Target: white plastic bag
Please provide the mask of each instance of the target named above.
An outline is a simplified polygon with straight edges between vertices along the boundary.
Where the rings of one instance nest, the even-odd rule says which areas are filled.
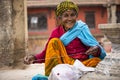
[[[77,80],[83,75],[87,72],[92,71],[94,71],[94,68],[90,67],[87,67],[82,64],[83,63],[78,60],[76,60],[73,65],[65,64],[59,64],[54,67],[51,72],[48,78],[48,80]]]
[[[59,64],[53,68],[49,76],[48,80],[77,80],[78,78],[76,74],[73,69],[75,68],[71,65],[67,64]]]
[[[75,60],[74,64],[72,65],[80,71],[86,72],[91,71],[95,71],[95,68],[91,67],[88,67],[84,65],[81,61],[77,60]]]

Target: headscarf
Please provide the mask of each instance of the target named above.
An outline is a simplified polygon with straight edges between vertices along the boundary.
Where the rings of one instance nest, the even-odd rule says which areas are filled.
[[[56,12],[55,10],[57,18],[58,16],[62,15],[63,12],[70,9],[74,9],[76,12],[77,14],[78,12],[78,6],[71,1],[67,1],[69,0],[65,1],[64,1],[57,5]]]

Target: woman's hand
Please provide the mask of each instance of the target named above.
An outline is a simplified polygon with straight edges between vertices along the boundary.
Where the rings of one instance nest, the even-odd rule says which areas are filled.
[[[35,59],[34,55],[27,55],[26,57],[25,55],[24,62],[26,64],[32,64],[35,60]]]
[[[99,46],[92,46],[94,47],[90,47],[85,53],[85,54],[90,55],[96,56],[99,49]]]

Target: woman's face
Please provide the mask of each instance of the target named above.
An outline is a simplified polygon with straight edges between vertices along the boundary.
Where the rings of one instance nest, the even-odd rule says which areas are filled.
[[[66,31],[73,27],[76,21],[77,15],[75,10],[68,10],[64,12],[61,16],[61,20],[62,24],[64,27]]]

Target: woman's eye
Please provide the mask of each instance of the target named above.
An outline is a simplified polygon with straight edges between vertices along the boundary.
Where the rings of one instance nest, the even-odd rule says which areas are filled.
[[[74,13],[70,13],[72,14],[63,14],[62,16],[66,18],[69,17],[73,17],[77,14]]]
[[[72,12],[71,17],[73,17],[77,14],[73,13]]]
[[[67,17],[68,17],[68,14],[65,14],[62,16]]]

